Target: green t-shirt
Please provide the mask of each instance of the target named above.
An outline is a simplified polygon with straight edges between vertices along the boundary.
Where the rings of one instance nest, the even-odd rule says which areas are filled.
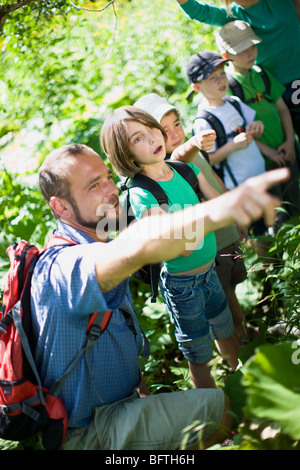
[[[275,104],[277,100],[281,97],[285,90],[282,84],[272,75],[268,71],[264,69],[268,77],[270,85],[270,93],[269,98],[273,101],[271,102],[266,99],[252,103],[247,104],[256,111],[255,120],[259,120],[263,122],[264,126],[264,131],[260,139],[264,143],[272,148],[277,149],[285,140],[285,136],[280,117]],[[248,74],[243,74],[234,72],[230,72],[233,77],[239,82],[242,87],[244,93],[245,101],[253,97],[258,93],[263,93],[265,90],[265,84],[259,72],[259,68],[254,66]],[[232,94],[230,90],[229,90],[228,94]]]
[[[207,4],[207,2],[199,2],[196,0],[188,0],[188,2],[180,6],[188,16],[192,19],[215,26],[222,26],[228,22],[238,19],[248,22],[256,34],[263,41],[257,45],[258,51],[258,55],[256,63],[268,69],[282,84],[286,84],[296,79],[300,79],[300,25],[293,2],[293,0],[261,0],[256,4],[248,8],[244,8],[233,1],[231,8],[232,15],[231,16],[225,7],[218,7]]]
[[[206,264],[214,259],[216,255],[216,239],[213,231],[201,241],[196,249],[188,256],[180,256],[169,261],[163,263],[167,271],[175,273],[182,272],[197,268]],[[173,212],[199,203],[198,197],[188,182],[174,169],[174,175],[172,179],[168,181],[157,181],[167,195],[169,204],[169,212]],[[139,220],[145,210],[159,205],[155,197],[148,191],[138,187],[130,189],[130,203],[134,214]],[[194,171],[197,176],[200,170],[190,163],[189,165]]]

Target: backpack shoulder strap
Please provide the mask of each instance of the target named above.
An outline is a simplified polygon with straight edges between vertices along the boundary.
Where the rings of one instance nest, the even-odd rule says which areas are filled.
[[[97,393],[102,401],[104,401],[100,394],[98,390],[94,379],[93,372],[90,365],[89,356],[99,337],[103,332],[107,326],[110,318],[111,318],[112,311],[108,310],[109,311],[102,311],[94,313],[90,318],[87,329],[86,338],[84,344],[67,369],[55,382],[51,387],[50,394],[57,397],[61,389],[65,380],[70,373],[76,366],[81,358],[81,357],[85,356],[88,369],[92,380],[96,388]]]
[[[245,119],[239,101],[232,96],[227,96],[226,98],[229,103],[236,109],[243,119],[245,123]]]
[[[266,72],[263,67],[259,65],[255,65],[254,68],[259,72],[262,79],[264,83],[265,87],[265,94],[269,95],[270,93],[270,81],[268,76]]]
[[[151,178],[148,177],[142,174],[136,174],[133,178],[129,186],[129,190],[133,187],[141,187],[141,188],[149,191],[157,200],[159,204],[159,205],[168,204],[168,199],[165,193],[159,184]]]
[[[241,106],[238,100],[237,100],[231,96],[229,96],[228,95],[227,100],[236,110],[239,113],[243,120],[243,123],[242,128],[246,129],[246,120],[243,113]]]
[[[239,97],[244,103],[249,104],[265,99],[268,101],[272,101],[270,97],[270,81],[268,76],[266,72],[262,67],[258,65],[254,65],[253,68],[255,71],[259,73],[264,83],[265,89],[263,92],[256,93],[256,95],[247,100],[246,99],[241,85],[233,76],[229,75],[228,76],[229,87],[233,95]]]
[[[226,135],[223,124],[221,122],[217,117],[208,111],[206,110],[201,110],[197,116],[194,122],[198,119],[203,119],[207,121],[210,124],[211,128],[215,130],[216,134],[216,142],[218,147],[220,147],[224,145],[227,141]]]
[[[140,174],[136,174],[129,183],[130,178],[127,178],[123,184],[122,183],[121,190],[123,191],[127,190],[126,201],[126,209],[127,225],[136,218],[132,215],[129,215],[130,205],[130,201],[129,196],[130,192],[130,188],[139,187],[143,189],[147,190],[155,197],[157,201],[160,206],[164,206],[164,209],[167,209],[168,205],[168,199],[165,193],[159,184],[152,179],[144,175]],[[161,267],[160,264],[155,264],[153,265],[146,265],[145,270],[141,269],[136,273],[136,278],[141,279],[138,273],[142,270],[145,275],[149,274],[149,279],[151,284],[152,290],[152,295],[151,302],[155,302],[158,295],[158,287]],[[142,276],[143,281],[145,276]]]
[[[167,164],[176,170],[191,186],[197,195],[200,202],[203,197],[203,195],[200,189],[197,177],[195,173],[190,166],[185,163],[181,161],[168,161]]]
[[[224,127],[220,120],[214,115],[206,110],[202,110],[198,115],[196,119],[199,118],[205,119],[211,126],[215,130],[216,134],[216,142],[218,148],[226,144],[228,136],[226,135]],[[235,186],[237,186],[236,180],[228,164],[227,159],[224,159],[220,164],[221,168],[218,172],[222,179],[224,178],[223,171],[223,167],[225,167],[229,175]],[[241,116],[243,120],[243,126],[245,126],[246,122],[239,103],[237,100],[229,96],[227,98],[230,104],[235,107]]]
[[[227,76],[230,90],[231,90],[233,95],[238,97],[243,101],[245,102],[245,98],[244,93],[242,87],[238,81],[231,75],[228,74]]]

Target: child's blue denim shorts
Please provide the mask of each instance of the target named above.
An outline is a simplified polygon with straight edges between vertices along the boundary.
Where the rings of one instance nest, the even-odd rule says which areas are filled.
[[[213,349],[212,340],[224,339],[230,337],[233,332],[233,325],[231,312],[228,306],[227,300],[213,264],[206,272],[193,275],[176,275],[163,270],[161,276],[160,282],[161,294],[166,308],[175,327],[175,335],[180,349],[187,360],[193,363],[204,363],[209,361],[213,353]]]

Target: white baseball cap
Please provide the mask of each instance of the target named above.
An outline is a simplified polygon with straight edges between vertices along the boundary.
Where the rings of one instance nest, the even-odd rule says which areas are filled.
[[[147,112],[151,115],[160,123],[164,115],[171,111],[177,110],[174,106],[169,104],[166,99],[161,97],[155,93],[151,93],[144,96],[135,102],[134,106],[142,109]]]

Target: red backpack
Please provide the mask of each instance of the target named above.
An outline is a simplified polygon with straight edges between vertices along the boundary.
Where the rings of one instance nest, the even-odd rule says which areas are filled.
[[[111,311],[94,313],[91,317],[87,329],[86,342],[65,373],[53,385],[50,390],[44,389],[32,353],[34,347],[32,331],[30,300],[31,279],[34,267],[41,254],[47,249],[55,245],[72,245],[76,242],[53,235],[45,247],[41,250],[23,240],[18,244],[14,243],[8,248],[7,252],[10,259],[10,268],[8,272],[3,297],[3,305],[0,326],[0,438],[15,441],[23,441],[36,434],[41,432],[43,448],[47,450],[59,449],[64,441],[68,425],[68,419],[65,407],[58,395],[64,380],[84,354],[88,355],[94,344],[109,322]]]

